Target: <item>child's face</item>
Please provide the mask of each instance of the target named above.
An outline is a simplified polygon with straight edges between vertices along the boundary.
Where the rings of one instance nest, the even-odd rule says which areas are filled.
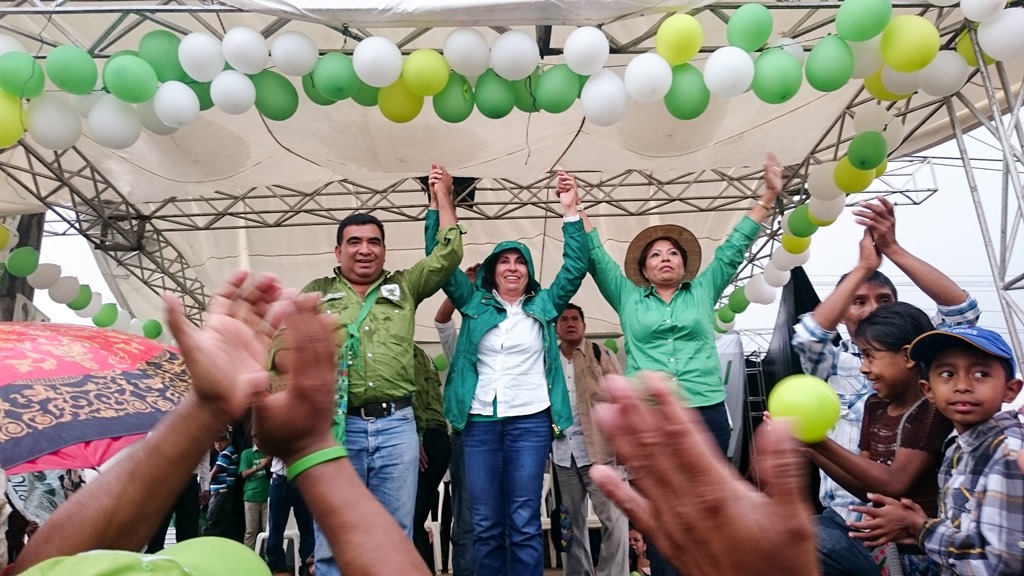
[[[870,342],[865,342],[860,348],[862,361],[860,368],[861,374],[872,383],[872,387],[881,398],[888,400],[892,400],[909,395],[917,396],[920,376],[916,363],[907,357],[906,348],[898,351],[891,351],[885,350]]]
[[[1021,381],[1006,374],[1002,364],[997,358],[974,348],[955,348],[938,352],[929,368],[928,379],[921,382],[924,393],[948,419],[952,421],[957,432],[961,434],[988,419],[1001,410],[1002,404],[1014,400],[1021,388]]]

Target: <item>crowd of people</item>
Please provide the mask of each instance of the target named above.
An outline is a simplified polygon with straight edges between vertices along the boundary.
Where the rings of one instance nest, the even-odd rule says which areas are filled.
[[[456,218],[451,174],[435,163],[427,179],[430,204],[425,221],[425,257],[408,270],[385,271],[385,227],[373,216],[353,213],[338,224],[333,273],[291,293],[273,276],[237,272],[217,291],[201,328],[187,324],[181,303],[167,297],[168,321],[193,378],[194,390],[148,437],[63,505],[41,526],[6,574],[113,573],[113,567],[151,571],[172,564],[194,573],[241,574],[291,573],[281,540],[289,514],[297,523],[301,574],[426,574],[434,569],[425,525],[446,472],[451,484],[453,572],[457,576],[538,576],[544,572],[541,488],[549,473],[572,535],[562,556],[566,576],[797,574],[801,575],[1024,574],[1024,427],[1018,414],[1001,410],[1022,389],[1013,353],[998,334],[977,326],[979,304],[943,273],[908,252],[896,240],[893,207],[883,199],[863,204],[854,214],[864,227],[858,264],[815,309],[792,328],[792,344],[806,373],[826,379],[841,398],[841,419],[823,442],[803,445],[791,438],[788,422],[767,420],[756,432],[751,483],[724,458],[731,432],[713,330],[713,310],[775,206],[783,184],[778,161],[767,155],[764,191],[703,269],[700,243],[686,228],[665,224],[646,229],[631,242],[623,264],[612,259],[583,209],[574,176],[559,173],[556,190],[563,215],[563,263],[548,286],[540,285],[529,247],[517,241],[499,242],[484,261],[461,270],[463,227]],[[587,338],[585,309],[571,301],[588,273],[619,317],[625,344],[625,370],[613,351]],[[440,289],[447,296],[434,320],[449,367],[444,384],[429,356],[413,342],[416,307]],[[916,307],[897,301],[896,287],[878,268],[886,257],[938,304],[938,325]],[[822,515],[814,516],[806,484],[808,462],[820,468]],[[600,523],[600,553],[592,555],[588,535],[588,500]],[[209,522],[199,539],[198,507],[209,501]],[[173,511],[179,543],[163,547]],[[268,531],[263,558],[254,549],[262,531]],[[838,341],[838,325],[844,324],[851,339]]]

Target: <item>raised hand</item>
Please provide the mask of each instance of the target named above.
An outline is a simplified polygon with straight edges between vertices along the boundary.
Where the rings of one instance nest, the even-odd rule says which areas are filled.
[[[563,207],[563,213],[568,216],[576,215],[580,201],[577,184],[575,177],[561,170],[557,175],[557,179],[556,192]]]
[[[471,283],[476,283],[477,272],[481,264],[477,263],[469,267],[465,270],[465,274]]]
[[[783,182],[781,174],[781,166],[776,156],[772,153],[768,151],[764,164],[764,169],[765,191],[760,198],[761,202],[768,206],[772,206],[775,202],[782,190]]]
[[[590,477],[630,518],[633,523],[656,543],[660,551],[683,573],[691,575],[764,575],[768,566],[772,573],[811,575],[819,573],[809,507],[804,499],[805,460],[800,456],[784,425],[761,426],[757,434],[759,477],[769,486],[764,494],[742,479],[721,455],[697,411],[683,407],[668,381],[662,376],[644,372],[641,389],[635,390],[624,377],[606,377],[605,391],[610,403],[596,406],[593,418],[613,447],[618,459],[635,474],[634,488],[622,482],[616,472],[607,466],[594,465]],[[770,530],[750,520],[750,510],[773,520]]]
[[[432,163],[431,167],[431,171],[428,176],[428,186],[432,194],[447,194],[450,196],[454,190],[453,178],[443,165],[436,163]]]
[[[869,231],[873,238],[875,247],[880,254],[885,255],[892,249],[898,246],[895,236],[895,216],[892,204],[882,196],[876,196],[876,203],[868,202],[861,202],[853,213],[857,223],[863,225]]]
[[[876,246],[870,231],[866,229],[859,244],[860,255],[859,258],[859,266],[875,271],[880,267],[882,260],[882,256]]]

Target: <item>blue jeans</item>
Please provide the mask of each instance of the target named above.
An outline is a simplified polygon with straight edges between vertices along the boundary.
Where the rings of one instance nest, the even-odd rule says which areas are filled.
[[[365,419],[358,416],[346,416],[346,445],[351,463],[369,490],[391,515],[411,540],[418,479],[419,443],[412,407],[407,407],[385,417]],[[317,576],[334,576],[340,574],[328,542],[317,523],[315,527],[316,545],[314,555]]]
[[[466,471],[462,435],[461,431],[453,431],[451,438],[451,453],[449,465],[451,484],[452,513],[453,519],[451,534],[452,552],[453,557],[451,562],[453,576],[475,576],[474,543],[473,517],[466,482]]]
[[[847,524],[846,520],[832,509],[826,509],[821,516],[815,517],[817,525],[817,547],[824,576],[878,576],[880,569],[871,556],[870,549],[860,541],[850,538],[848,534],[851,530]]]
[[[474,547],[477,574],[492,576],[541,576],[543,572],[543,538],[540,522],[541,493],[545,466],[551,444],[551,420],[547,409],[531,415],[511,417],[495,421],[468,421],[463,431],[464,453],[475,534]]]
[[[272,572],[283,571],[288,564],[283,545],[283,536],[288,520],[289,512],[293,510],[299,534],[299,556],[303,565],[299,572],[305,573],[304,562],[313,552],[314,541],[312,517],[297,488],[287,482],[284,475],[273,474],[270,480],[268,514],[268,534],[266,542],[266,553],[267,563]]]

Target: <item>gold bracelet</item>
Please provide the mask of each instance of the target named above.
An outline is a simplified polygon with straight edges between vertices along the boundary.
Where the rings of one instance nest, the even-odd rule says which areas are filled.
[[[756,200],[757,205],[758,205],[765,209],[769,211],[773,211],[773,207],[765,204],[761,199]]]

